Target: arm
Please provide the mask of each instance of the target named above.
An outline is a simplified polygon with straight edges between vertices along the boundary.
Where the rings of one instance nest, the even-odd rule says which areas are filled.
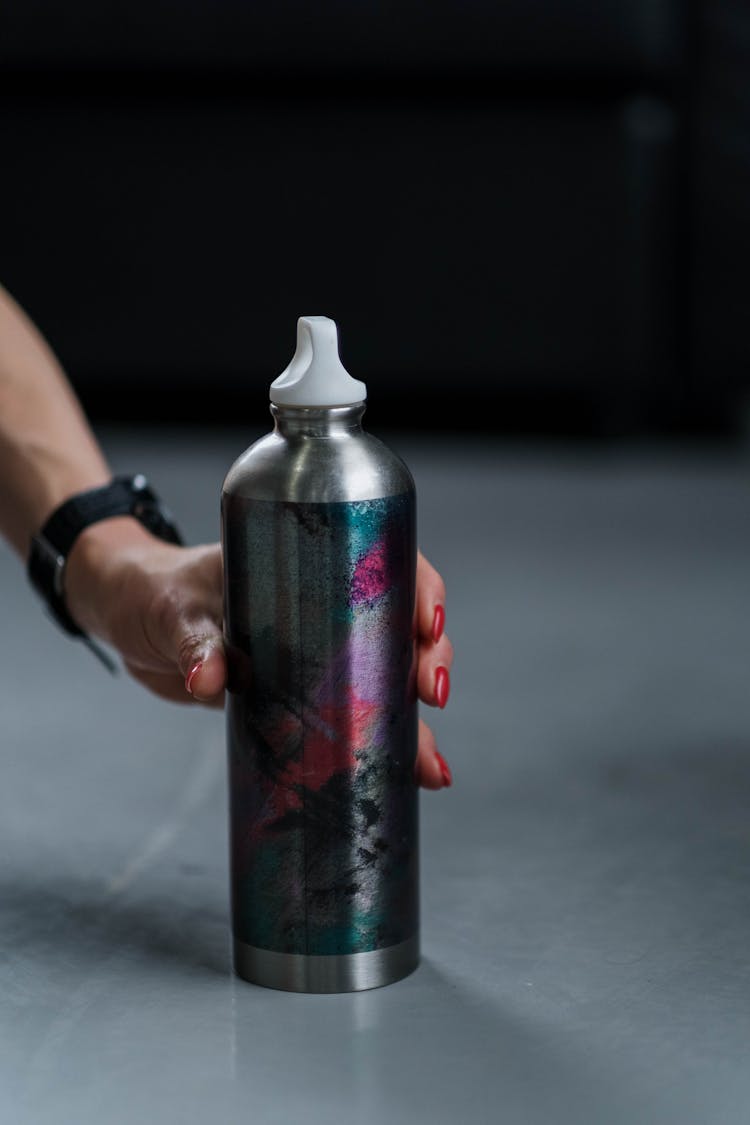
[[[226,679],[222,629],[222,570],[219,544],[179,548],[153,537],[135,518],[118,516],[90,526],[76,539],[67,560],[64,595],[70,613],[81,628],[114,646],[131,674],[152,691],[175,702],[222,703]],[[111,471],[61,368],[45,341],[11,297],[0,289],[0,530],[25,562],[31,538],[64,499],[110,481]],[[453,647],[443,631],[445,591],[441,577],[420,554],[417,577],[418,619],[418,687],[421,700],[433,706],[445,706]],[[427,725],[420,721],[417,775],[421,784],[434,789],[450,783],[450,775]]]
[[[0,287],[0,467],[4,479],[0,494],[0,530],[25,561],[30,539],[47,517],[63,500],[79,491],[106,483],[111,478],[106,462],[87,424],[82,411],[56,359],[41,336],[10,296]]]
[[[221,626],[221,565],[218,545],[180,550],[155,538],[135,519],[121,516],[94,525],[79,536],[71,550],[66,571],[66,602],[73,617],[82,628],[116,647],[130,672],[148,687],[169,699],[219,702],[223,694],[225,671]],[[31,537],[57,506],[72,495],[108,482],[112,473],[62,369],[43,338],[12,298],[0,288],[0,505],[0,530],[25,562]]]

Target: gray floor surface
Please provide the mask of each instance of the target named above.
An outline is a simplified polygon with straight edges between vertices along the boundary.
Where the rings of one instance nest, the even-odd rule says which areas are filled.
[[[388,988],[353,995],[311,996],[268,991],[233,979],[229,969],[224,740],[221,716],[160,703],[123,677],[111,679],[81,646],[64,638],[46,621],[9,550],[0,547],[0,596],[6,627],[0,681],[3,783],[0,787],[0,1122],[15,1125],[235,1122],[548,1123],[555,1125],[748,1123],[750,1113],[750,461],[738,455],[687,452],[530,450],[448,440],[438,446],[403,438],[394,443],[413,468],[420,494],[420,541],[449,582],[448,629],[458,652],[450,703],[433,725],[456,776],[453,790],[422,795],[424,962],[413,976]],[[217,535],[217,496],[224,471],[254,433],[129,435],[104,434],[115,468],[149,472],[193,542]]]

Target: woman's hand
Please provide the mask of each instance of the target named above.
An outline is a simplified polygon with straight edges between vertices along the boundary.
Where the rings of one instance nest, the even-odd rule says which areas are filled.
[[[94,524],[80,535],[70,553],[66,573],[66,602],[79,627],[106,641],[118,651],[132,677],[160,696],[176,702],[197,702],[212,706],[222,706],[227,674],[222,627],[222,564],[219,544],[188,548],[173,546],[155,538],[133,519],[123,517]],[[423,703],[444,708],[449,692],[449,673],[453,658],[452,646],[445,633],[445,588],[439,573],[419,554],[417,572],[418,694]],[[436,747],[434,735],[421,719],[416,773],[419,784],[435,790],[451,783],[450,771]]]
[[[450,671],[453,661],[453,647],[444,631],[446,595],[444,582],[438,573],[419,551],[417,565],[417,616],[418,662],[417,682],[419,698],[428,705],[445,708],[450,691]],[[437,748],[433,733],[426,723],[420,718],[416,773],[419,783],[426,788],[439,789],[452,783],[451,771]]]
[[[75,621],[86,631],[103,639],[117,650],[131,675],[157,695],[175,702],[197,702],[221,707],[227,678],[222,629],[222,565],[219,545],[182,548],[156,539],[136,521],[125,516],[92,525],[77,538],[68,558],[65,580],[66,603]]]

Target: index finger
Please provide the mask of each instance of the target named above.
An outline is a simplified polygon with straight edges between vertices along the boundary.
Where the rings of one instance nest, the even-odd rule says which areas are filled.
[[[446,593],[444,581],[438,572],[426,559],[421,552],[418,552],[417,563],[417,597],[416,612],[418,633],[421,639],[437,642],[442,634],[445,622],[445,605]]]

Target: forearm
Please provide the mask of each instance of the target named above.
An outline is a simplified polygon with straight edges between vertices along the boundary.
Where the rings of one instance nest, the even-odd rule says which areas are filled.
[[[0,287],[0,496],[0,530],[23,558],[27,558],[30,539],[54,509],[68,497],[80,491],[105,483],[111,475],[105,459],[59,364],[42,337],[8,294]]]

